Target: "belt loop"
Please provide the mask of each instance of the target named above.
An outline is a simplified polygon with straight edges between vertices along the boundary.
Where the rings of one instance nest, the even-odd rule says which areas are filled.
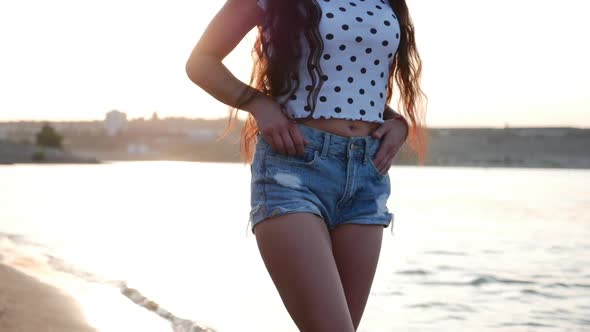
[[[326,132],[322,134],[324,135],[322,144],[321,157],[324,158],[326,157],[330,143],[330,135]]]
[[[363,161],[365,165],[368,161],[369,156],[370,158],[369,149],[370,151],[369,143],[369,139],[366,137],[364,137],[364,159]]]

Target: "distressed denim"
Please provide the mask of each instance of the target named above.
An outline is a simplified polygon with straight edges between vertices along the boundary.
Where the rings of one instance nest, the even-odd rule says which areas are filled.
[[[248,223],[253,234],[256,225],[268,218],[295,212],[309,212],[321,217],[330,231],[342,224],[378,224],[386,227],[393,223],[394,215],[388,211],[387,203],[390,193],[390,183],[389,174],[380,174],[372,161],[377,153],[381,141],[370,136],[361,136],[347,137],[334,134],[299,123],[300,132],[310,141],[305,147],[305,156],[291,156],[275,152],[262,135],[258,134],[254,156],[251,165],[251,209]]]

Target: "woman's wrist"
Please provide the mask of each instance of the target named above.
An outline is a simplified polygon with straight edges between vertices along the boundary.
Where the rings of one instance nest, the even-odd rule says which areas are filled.
[[[251,92],[254,94],[246,103],[242,104],[240,109],[252,114],[254,117],[256,114],[257,110],[261,109],[264,104],[269,102],[269,98],[259,90],[255,90]]]
[[[405,131],[404,141],[406,140],[409,134],[409,124],[405,118],[400,114],[396,114],[389,120],[394,121],[396,120],[402,122],[405,128],[406,132]]]
[[[400,114],[394,111],[393,110],[389,105],[385,105],[385,110],[383,115],[384,121],[397,120],[401,122],[402,122],[405,127],[406,131],[405,135],[404,140],[408,138],[409,132],[409,124],[403,115]]]

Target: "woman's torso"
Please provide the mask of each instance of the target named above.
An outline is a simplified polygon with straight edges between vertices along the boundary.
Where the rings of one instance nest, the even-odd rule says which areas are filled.
[[[384,122],[383,115],[386,102],[389,75],[393,61],[393,56],[398,50],[400,28],[395,14],[386,0],[361,0],[337,1],[317,0],[322,12],[319,29],[323,44],[323,50],[318,61],[324,77],[314,80],[321,83],[312,84],[311,73],[308,61],[301,61],[299,71],[300,87],[291,95],[280,96],[276,99],[285,104],[287,113],[296,118],[306,118],[313,108],[313,118],[307,119],[304,123],[312,127],[342,136],[368,136]],[[309,51],[306,41],[301,39],[304,59],[308,59]],[[313,96],[313,101],[310,108],[309,96]]]
[[[358,136],[368,136],[381,125],[380,123],[357,120],[340,119],[336,118],[325,119],[309,119],[303,123],[306,125],[338,135],[347,137]]]

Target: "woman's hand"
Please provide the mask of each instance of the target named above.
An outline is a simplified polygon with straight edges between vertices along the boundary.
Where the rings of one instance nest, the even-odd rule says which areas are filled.
[[[408,129],[403,121],[395,119],[388,119],[372,133],[372,137],[378,139],[382,139],[379,149],[373,162],[381,174],[386,174],[391,166],[394,158],[404,143],[408,133]]]
[[[301,156],[305,155],[304,146],[309,143],[305,138],[301,132],[295,121],[288,118],[281,110],[279,103],[266,96],[259,96],[250,102],[248,106],[253,116],[262,135],[275,151],[279,153],[293,156],[297,155]]]

